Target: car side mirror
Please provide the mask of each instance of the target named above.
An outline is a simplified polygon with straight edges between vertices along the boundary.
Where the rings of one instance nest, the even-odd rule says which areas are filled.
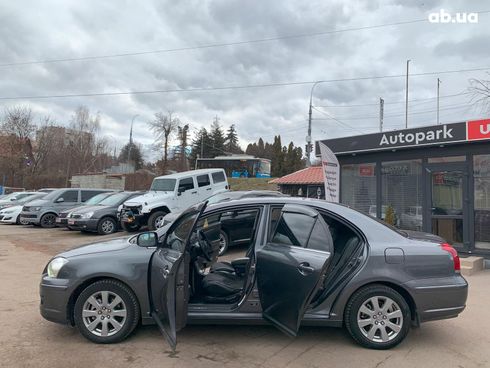
[[[64,198],[62,197],[61,197],[57,199],[56,202],[56,203],[60,203],[64,202]]]
[[[184,191],[185,193],[185,188],[183,187],[179,187],[178,190],[178,196],[180,196]]]
[[[137,245],[141,247],[156,247],[158,244],[158,236],[156,232],[145,232],[137,235]]]

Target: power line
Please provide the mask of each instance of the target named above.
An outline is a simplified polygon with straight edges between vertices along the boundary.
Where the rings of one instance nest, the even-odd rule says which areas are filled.
[[[145,91],[106,92],[94,93],[78,93],[70,94],[48,95],[16,96],[8,96],[0,97],[0,100],[43,99],[58,98],[89,97],[112,96],[130,95],[153,94],[173,93],[182,92],[205,92],[210,91],[233,90],[243,89],[262,88],[290,86],[304,85],[308,85],[320,82],[325,83],[345,82],[354,81],[373,80],[405,77],[405,74],[396,74],[394,75],[371,76],[361,77],[345,78],[311,81],[283,82],[260,84],[222,86],[220,87],[202,87],[183,89],[151,90]],[[413,77],[420,76],[437,75],[490,70],[490,67],[482,67],[478,68],[474,68],[453,70],[437,71],[418,73],[414,73],[409,76]]]
[[[122,53],[80,57],[70,57],[64,58],[29,61],[16,62],[0,64],[0,67],[5,67],[40,64],[93,60],[115,58],[153,54],[168,53],[212,48],[260,43],[270,42],[283,40],[305,38],[348,32],[372,29],[412,24],[416,23],[427,22],[427,18],[419,19],[382,24],[332,30],[328,31],[307,33],[281,36],[258,39],[222,43],[218,43],[201,45],[175,48],[151,50],[146,51]],[[490,12],[489,10],[481,13]]]
[[[262,43],[293,39],[308,38],[341,33],[374,29],[428,22],[427,18],[418,19],[373,25],[337,29],[326,31],[287,35],[266,38],[219,43],[174,48],[150,50],[135,52],[120,53],[101,55],[78,57],[68,57],[64,58],[14,62],[0,64],[0,67],[6,67],[28,65],[53,63],[79,61],[86,61],[102,59],[117,58],[153,54],[168,53],[193,50],[205,49],[221,47]],[[481,14],[490,13],[490,10],[485,10],[474,13]]]
[[[379,106],[379,102],[375,103],[356,104],[334,105],[315,105],[316,107],[329,108],[345,108],[356,107],[375,106]],[[449,98],[456,97],[464,95],[472,94],[472,92],[462,92],[460,93],[448,95],[440,96],[440,98]],[[414,99],[409,100],[409,102],[413,102],[433,100],[437,99],[437,97],[428,97],[430,98]],[[398,104],[405,103],[405,100],[401,101],[398,101],[384,102],[385,105],[390,104]]]

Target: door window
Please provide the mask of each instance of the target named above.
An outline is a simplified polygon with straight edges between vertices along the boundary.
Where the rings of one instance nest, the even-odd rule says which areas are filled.
[[[305,247],[309,236],[315,222],[315,218],[306,215],[295,213],[283,213],[279,221],[271,242],[280,244],[291,245],[301,247]]]
[[[81,195],[81,202],[85,202],[91,198],[103,192],[104,191],[96,190],[82,190]]]
[[[68,190],[61,194],[58,198],[62,198],[65,200],[62,202],[66,203],[69,203],[78,202],[78,190]]]
[[[197,179],[198,187],[202,187],[209,186],[210,184],[210,179],[208,174],[204,174],[206,175],[201,175],[197,176]]]
[[[178,190],[179,193],[184,192],[188,190],[194,189],[194,182],[192,177],[188,177],[190,178],[184,178],[180,180]]]
[[[226,179],[223,172],[219,171],[221,172],[218,172],[212,173],[213,182],[216,184],[218,183],[225,182]]]

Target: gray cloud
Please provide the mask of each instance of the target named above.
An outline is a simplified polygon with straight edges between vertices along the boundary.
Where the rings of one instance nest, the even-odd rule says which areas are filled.
[[[14,96],[167,89],[183,89],[218,86],[258,84],[292,81],[306,81],[404,73],[406,59],[412,59],[411,72],[468,68],[488,65],[489,15],[481,15],[479,24],[416,24],[270,42],[89,61],[82,61],[1,68],[0,96]],[[150,1],[137,3],[128,1],[108,2],[85,1],[81,2],[32,1],[4,2],[0,7],[0,63],[184,47],[340,29],[424,18],[441,8],[457,11],[487,10],[487,1],[473,1],[470,8],[462,1],[369,1],[360,6],[358,1],[265,2],[261,1],[190,1],[186,2]],[[297,145],[304,146],[310,85],[217,91],[39,100],[1,101],[0,108],[13,104],[29,104],[37,115],[50,115],[61,124],[68,124],[73,111],[80,103],[101,114],[103,131],[119,148],[126,142],[132,116],[138,114],[135,124],[135,138],[148,148],[154,139],[146,124],[155,112],[171,110],[184,122],[192,124],[192,131],[210,124],[217,114],[224,127],[235,123],[244,145],[262,136],[269,141],[276,134],[282,134],[284,144],[292,139]],[[315,88],[314,101],[316,105],[340,105],[376,103],[381,96],[388,102],[404,101],[404,78],[321,84]],[[374,131],[377,127],[378,105],[363,107],[341,108],[334,107],[324,110],[357,129],[351,129],[315,111],[313,121],[313,139],[321,139]],[[485,76],[484,72],[443,75],[442,95],[459,93],[467,87],[469,78]],[[414,99],[434,97],[436,76],[410,78],[410,96]],[[482,113],[465,107],[458,109],[441,111],[441,118],[459,121]],[[410,124],[417,125],[435,123],[435,112],[411,115]],[[441,99],[441,106],[446,108],[467,102],[466,96]],[[432,100],[410,106],[412,113],[434,109]],[[384,119],[388,127],[401,128],[405,118],[395,116]],[[386,115],[403,113],[404,104],[386,104]]]

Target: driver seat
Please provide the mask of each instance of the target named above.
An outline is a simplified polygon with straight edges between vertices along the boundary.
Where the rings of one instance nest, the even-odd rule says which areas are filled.
[[[238,301],[244,286],[244,279],[233,273],[223,272],[211,272],[203,277],[201,284],[204,295],[204,301],[211,303],[232,303]]]

